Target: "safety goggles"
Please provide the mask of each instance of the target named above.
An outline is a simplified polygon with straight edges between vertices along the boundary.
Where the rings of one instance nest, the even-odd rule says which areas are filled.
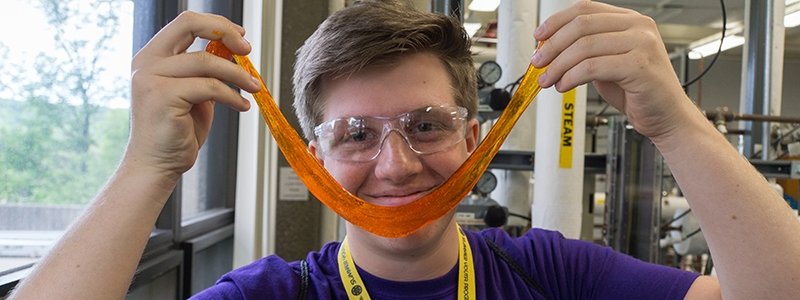
[[[420,155],[430,154],[443,151],[465,139],[467,109],[459,106],[429,106],[392,117],[355,116],[335,119],[324,122],[314,128],[314,132],[321,152],[326,157],[342,161],[357,162],[365,162],[373,160],[380,154],[386,137],[393,132],[397,132],[405,141],[412,151]]]

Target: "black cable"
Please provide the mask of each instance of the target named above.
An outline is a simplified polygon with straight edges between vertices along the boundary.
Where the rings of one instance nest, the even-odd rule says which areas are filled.
[[[750,159],[754,159],[760,156],[762,152],[762,150],[757,150],[759,151],[755,151],[749,158]]]
[[[604,106],[599,112],[594,115],[597,117],[598,117],[605,113],[605,112],[610,106],[610,105],[607,101]]]
[[[711,62],[708,67],[703,70],[703,72],[689,82],[683,84],[682,87],[685,89],[703,77],[713,66],[717,60],[722,50],[722,46],[725,38],[727,22],[727,17],[725,5],[724,0],[720,0],[720,3],[722,15],[722,29],[719,47]]]
[[[781,143],[786,137],[791,136],[792,133],[797,130],[800,129],[800,125],[796,126],[795,126],[788,132],[783,134],[783,135],[771,142],[771,147],[776,147],[777,149],[780,145],[780,141]],[[751,155],[749,159],[754,159],[760,156],[763,150],[763,146],[761,150],[756,151]],[[784,153],[775,158],[776,159],[780,159],[786,156],[789,153]]]
[[[500,259],[504,261],[511,270],[519,275],[525,284],[530,288],[546,299],[549,299],[548,295],[545,293],[543,288],[513,259],[506,253],[496,244],[488,239],[484,239],[487,245]]]
[[[703,275],[711,275],[711,273],[713,269],[713,260],[711,255],[709,252],[707,261],[705,267],[705,268],[703,271]]]
[[[685,216],[689,213],[691,212],[691,208],[689,209],[688,209],[679,215],[667,222],[662,225],[662,231],[667,230],[669,225]]]
[[[526,216],[510,212],[508,214],[509,216],[513,216],[524,219],[528,221],[531,221],[531,218]]]
[[[701,232],[701,229],[699,228],[694,231],[688,234],[684,237],[683,236],[682,241],[686,241],[687,240],[693,236]]]
[[[515,88],[519,85],[521,81],[524,77],[524,74],[521,76],[515,81],[506,85],[503,89],[508,91],[509,93],[513,95],[513,92]]]
[[[720,0],[720,4],[722,16],[722,32],[718,49],[708,67],[703,70],[698,76],[686,83],[682,84],[682,87],[685,89],[703,77],[713,66],[717,60],[722,50],[722,46],[725,38],[727,22],[727,15],[724,0]],[[524,74],[515,81],[505,86],[503,89],[508,91],[509,93],[513,95],[513,91],[520,83],[524,76]]]
[[[788,136],[791,136],[792,133],[797,130],[800,129],[800,125],[796,125],[798,126],[794,126],[789,132],[785,133],[779,138],[774,141],[773,142],[773,146],[775,146],[779,144],[784,139]]]

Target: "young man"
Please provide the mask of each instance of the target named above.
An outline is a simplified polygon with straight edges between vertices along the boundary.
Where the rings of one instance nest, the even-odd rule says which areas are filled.
[[[637,130],[652,139],[667,161],[700,222],[715,258],[719,280],[645,263],[589,243],[564,239],[557,233],[535,229],[515,240],[500,231],[462,232],[454,222],[453,211],[404,238],[387,239],[347,224],[347,248],[334,242],[307,256],[307,276],[298,275],[306,267],[271,256],[225,275],[218,284],[195,296],[199,298],[343,299],[352,294],[377,298],[453,299],[472,293],[479,299],[576,298],[668,298],[672,299],[765,298],[788,299],[800,294],[796,281],[800,276],[800,226],[783,201],[695,108],[678,84],[653,21],[634,12],[599,3],[581,2],[547,19],[536,31],[536,39],[548,41],[531,59],[534,66],[549,66],[539,83],[563,91],[591,81],[604,98],[627,115]],[[336,13],[326,21],[298,52],[295,76],[295,106],[311,151],[344,188],[367,202],[394,207],[417,200],[444,182],[477,146],[478,138],[475,116],[475,85],[468,40],[458,24],[441,16],[417,12],[397,3],[366,1]],[[19,298],[123,298],[155,220],[181,174],[190,168],[209,129],[212,114],[210,98],[242,111],[249,108],[249,103],[222,83],[228,81],[252,93],[259,87],[241,68],[205,53],[183,53],[195,37],[222,40],[234,53],[245,54],[249,51],[243,29],[217,16],[186,13],[167,26],[133,59],[132,130],[129,146],[120,167],[88,211],[16,291]],[[433,139],[424,139],[432,124],[413,122],[421,118],[445,126]],[[474,281],[464,281],[463,270],[474,270]],[[371,142],[368,147],[348,148],[348,143]],[[472,251],[469,260],[458,253],[466,247]]]

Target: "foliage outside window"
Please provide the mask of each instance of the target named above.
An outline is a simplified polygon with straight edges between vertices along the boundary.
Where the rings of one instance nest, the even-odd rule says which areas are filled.
[[[32,260],[42,255],[53,241],[93,198],[118,164],[127,141],[129,128],[129,83],[133,5],[132,1],[118,0],[67,1],[55,0],[27,1],[3,1],[4,8],[0,15],[0,24],[4,29],[0,36],[0,104],[0,274],[14,265],[3,261]]]

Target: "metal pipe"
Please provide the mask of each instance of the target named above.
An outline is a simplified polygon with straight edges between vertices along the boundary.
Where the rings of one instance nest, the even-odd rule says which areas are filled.
[[[530,62],[531,54],[536,44],[533,33],[538,24],[538,1],[501,1],[497,13],[497,28],[496,61],[501,67],[502,75],[499,81],[494,84],[498,87],[503,87],[516,82],[520,75],[524,74]],[[532,200],[531,172],[512,170],[492,170],[498,179],[497,188],[489,195],[500,204],[507,207],[512,211],[525,214],[530,212]],[[525,112],[519,119],[502,146],[500,150],[535,150],[536,132],[536,103],[527,108]],[[518,225],[527,226],[529,222],[519,219],[510,219],[508,225]]]
[[[765,69],[765,60],[763,48],[759,45],[766,45],[765,34],[767,28],[763,28],[765,24],[762,19],[766,13],[766,3],[771,1],[747,0],[745,4],[745,36],[746,42],[743,47],[742,82],[742,98],[740,102],[740,111],[747,113],[763,112],[763,101],[759,101],[763,96],[764,82],[763,73],[757,71]],[[742,123],[739,127],[746,131],[750,131],[753,134],[749,136],[743,136],[740,140],[740,150],[745,157],[751,157],[754,152],[754,141],[761,132],[761,128],[762,124],[756,123]]]
[[[762,112],[766,115],[770,115],[770,109],[771,95],[770,90],[772,86],[772,80],[771,65],[773,53],[771,47],[773,43],[773,30],[772,26],[774,15],[773,5],[775,1],[763,1],[765,6],[764,19],[764,55],[764,67],[761,71],[763,80]],[[765,160],[769,159],[770,131],[770,124],[763,124],[761,127],[761,142],[762,148],[761,155],[761,159]]]
[[[719,120],[723,120],[727,122],[734,121],[752,121],[765,122],[788,123],[800,123],[800,117],[793,117],[769,115],[735,113],[728,110],[726,106],[723,108],[718,108],[713,111],[704,111],[704,113],[708,119],[714,121]]]
[[[749,135],[750,133],[750,132],[738,129],[728,129],[726,133],[724,134],[729,135]]]
[[[746,43],[743,50],[742,79],[742,98],[740,104],[741,115],[778,115],[780,111],[780,96],[782,72],[784,30],[781,18],[775,18],[775,16],[783,16],[784,6],[783,1],[774,1],[746,0],[745,33]],[[754,146],[754,141],[760,140],[765,147],[770,144],[770,125],[761,123],[742,123],[741,127],[746,131],[750,131],[753,135],[741,137],[739,147],[743,155],[750,157],[755,153]],[[765,160],[769,159],[769,151],[762,151],[761,157]],[[763,121],[770,122],[765,118],[758,118]]]
[[[788,123],[800,123],[800,117],[788,117],[778,116],[764,115],[742,114],[736,114],[734,117],[735,120],[743,120],[756,121],[767,122]],[[766,131],[766,134],[769,135],[769,131]],[[770,129],[766,125],[766,129]],[[769,143],[769,140],[764,141]]]
[[[432,4],[432,11],[434,12],[456,17],[459,21],[463,22],[464,18],[464,0],[435,0]]]

